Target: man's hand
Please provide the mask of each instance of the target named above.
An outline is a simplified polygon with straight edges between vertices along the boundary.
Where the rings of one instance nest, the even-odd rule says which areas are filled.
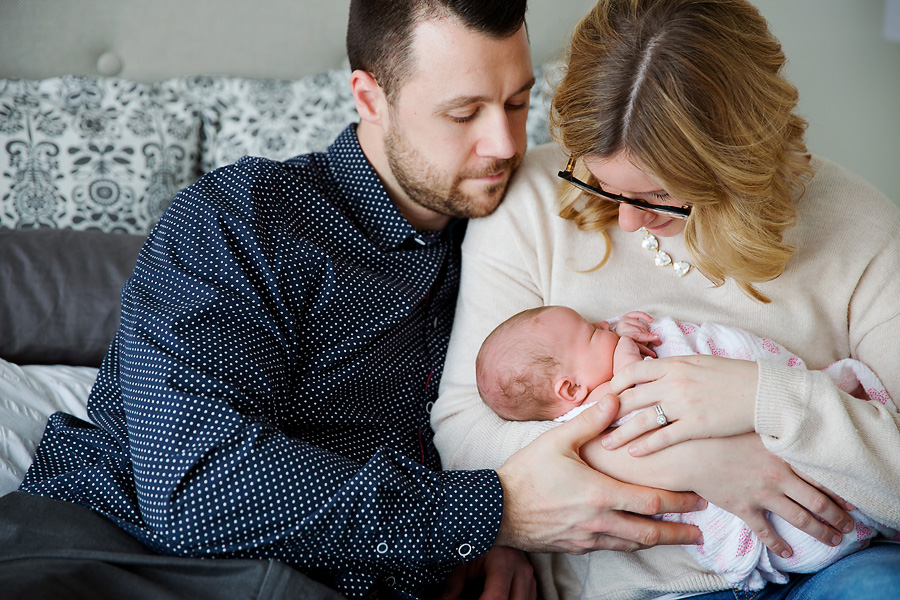
[[[468,594],[476,588],[480,591],[478,595],[479,600],[537,600],[537,586],[533,573],[533,567],[524,553],[511,547],[495,546],[484,555],[474,560],[461,564],[452,572],[445,584],[439,600],[453,600],[474,597],[476,593]]]
[[[504,489],[504,513],[496,543],[529,551],[583,553],[596,550],[617,550],[632,551],[661,544],[700,544],[701,536],[697,527],[653,520],[647,516],[670,512],[687,512],[705,508],[706,502],[693,493],[678,493],[622,483],[590,468],[579,456],[581,446],[604,431],[614,419],[619,405],[614,397],[606,396],[596,405],[584,411],[574,419],[547,432],[508,459],[497,471]]]

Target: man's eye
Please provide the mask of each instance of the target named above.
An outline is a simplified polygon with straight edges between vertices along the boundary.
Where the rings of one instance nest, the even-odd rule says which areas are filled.
[[[462,117],[450,116],[450,119],[455,123],[461,123],[459,124],[466,123],[472,121],[475,117],[477,113],[472,114],[467,116]]]

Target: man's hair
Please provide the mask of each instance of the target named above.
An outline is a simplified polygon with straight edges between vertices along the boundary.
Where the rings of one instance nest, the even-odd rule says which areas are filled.
[[[502,39],[514,35],[524,24],[527,0],[352,0],[350,5],[347,38],[347,51],[351,69],[366,71],[372,75],[384,92],[389,102],[393,103],[405,79],[412,70],[415,58],[412,50],[414,28],[421,21],[444,18],[456,18],[465,26],[489,36]]]
[[[661,182],[670,195],[693,206],[683,235],[694,265],[717,286],[730,277],[754,299],[769,301],[752,284],[780,276],[794,250],[783,242],[783,234],[797,219],[793,199],[802,191],[809,168],[804,158],[806,122],[796,112],[798,92],[781,74],[786,60],[779,43],[756,7],[746,0],[601,0],[576,28],[571,41],[566,71],[552,99],[551,120],[554,137],[571,156],[607,158],[622,152]],[[583,228],[603,231],[615,223],[619,211],[616,204],[588,200],[575,188],[563,192],[561,215]],[[598,183],[579,160],[576,174]]]
[[[495,328],[484,341],[476,358],[476,381],[480,396],[498,415],[507,420],[547,420],[555,417],[547,401],[553,394],[552,385],[559,369],[559,362],[547,346],[545,337],[534,335],[537,317],[551,307],[544,306],[526,310],[514,315]]]

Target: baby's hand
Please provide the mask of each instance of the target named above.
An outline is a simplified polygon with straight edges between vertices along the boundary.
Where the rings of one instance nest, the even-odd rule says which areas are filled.
[[[650,324],[654,320],[649,314],[639,311],[632,311],[620,318],[615,327],[615,332],[621,337],[627,337],[637,342],[642,348],[649,349],[649,346],[656,345],[660,342],[659,336],[650,332]],[[655,353],[649,352],[642,352],[642,354],[649,356],[655,356]]]

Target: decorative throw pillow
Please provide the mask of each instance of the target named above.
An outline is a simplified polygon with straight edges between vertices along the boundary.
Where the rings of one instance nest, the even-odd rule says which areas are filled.
[[[92,231],[43,229],[0,229],[0,358],[19,364],[62,364],[86,366],[99,366],[118,327],[122,286],[133,270],[139,250],[145,239],[143,235],[110,234]]]
[[[204,145],[201,158],[201,167],[204,172],[229,164],[246,155],[261,156],[277,160],[284,160],[300,154],[325,150],[347,125],[359,121],[349,83],[351,70],[339,69],[304,77],[295,81],[262,80],[222,77],[192,77],[173,83],[183,87],[175,93],[196,103],[203,118]],[[531,109],[527,122],[529,147],[550,141],[548,125],[549,91],[540,67],[535,72],[537,83],[531,93]]]
[[[260,156],[280,160],[304,153],[324,150],[348,124],[358,120],[349,85],[349,70],[333,70],[290,81],[213,76],[188,77],[173,83],[181,87],[175,93],[194,102],[199,109],[203,123],[203,147],[200,166],[204,172],[229,164],[246,155]]]
[[[7,228],[44,227],[131,233],[147,233],[179,189],[193,182],[199,175],[200,119],[186,99],[178,97],[164,84],[148,85],[112,78],[66,76],[38,81],[0,80],[0,146],[6,159],[0,166],[0,223]]]

